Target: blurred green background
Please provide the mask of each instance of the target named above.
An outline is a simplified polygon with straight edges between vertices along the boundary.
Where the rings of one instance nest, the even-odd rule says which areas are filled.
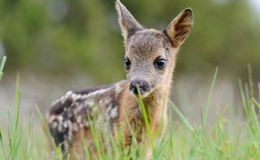
[[[114,0],[0,0],[0,56],[7,55],[8,59],[5,70],[9,73],[23,72],[24,71],[37,74],[52,76],[70,77],[75,72],[79,73],[83,76],[89,77],[97,83],[107,83],[124,78],[123,64],[122,62],[124,51],[121,34],[117,22],[117,16],[114,7]],[[138,20],[142,24],[149,29],[150,27],[163,30],[174,17],[183,9],[187,7],[193,8],[195,15],[194,29],[181,50],[178,59],[176,71],[177,75],[182,74],[192,74],[196,73],[205,74],[212,73],[217,66],[226,74],[236,77],[244,77],[248,75],[246,64],[251,64],[254,71],[254,80],[260,80],[260,13],[253,1],[245,0],[151,0],[121,0]]]
[[[250,111],[253,106],[253,97],[260,103],[260,0],[121,0],[143,26],[164,30],[175,16],[185,8],[190,7],[194,10],[195,17],[193,30],[179,52],[174,78],[171,101],[176,105],[187,120],[195,128],[194,132],[183,130],[181,121],[173,111],[173,107],[169,104],[169,110],[172,110],[174,122],[169,122],[170,130],[178,131],[168,137],[173,137],[173,141],[166,142],[171,146],[175,146],[174,155],[180,159],[184,156],[197,159],[201,157],[222,157],[216,159],[240,159],[235,157],[245,155],[251,160],[259,159],[259,134],[255,134],[259,129],[255,119]],[[117,20],[117,15],[114,5],[116,0],[0,0],[0,62],[3,56],[7,56],[7,61],[4,70],[4,76],[0,83],[0,132],[3,131],[4,148],[10,148],[12,154],[16,155],[16,147],[12,149],[12,145],[19,146],[21,139],[24,144],[17,148],[25,155],[34,155],[43,159],[50,150],[51,145],[45,145],[45,137],[41,129],[43,125],[39,115],[36,111],[35,106],[39,106],[43,116],[50,107],[52,102],[69,90],[77,90],[98,85],[111,83],[125,78],[123,63],[124,52],[123,41]],[[21,100],[21,118],[18,125],[17,136],[12,122],[17,123],[5,112],[14,110],[16,99],[15,95],[16,77],[19,72],[20,78]],[[246,97],[246,105],[242,104],[238,81],[242,78],[242,83],[254,89],[245,91],[250,92],[250,96]],[[209,127],[207,132],[200,124],[205,111],[208,111],[206,123]],[[218,75],[211,94],[209,90],[216,67],[218,67]],[[248,64],[251,64],[253,83],[248,84]],[[166,143],[154,149],[160,149],[167,147]],[[172,148],[168,148],[169,154],[172,155]],[[259,117],[260,109],[255,107]],[[0,160],[2,150],[0,145]],[[27,136],[27,127],[29,131]]]

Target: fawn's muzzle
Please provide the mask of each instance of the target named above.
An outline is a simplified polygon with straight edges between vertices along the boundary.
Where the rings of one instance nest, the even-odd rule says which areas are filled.
[[[138,87],[141,95],[142,95],[150,90],[149,84],[145,81],[137,80],[133,80],[130,84],[130,90],[134,95],[138,95]]]

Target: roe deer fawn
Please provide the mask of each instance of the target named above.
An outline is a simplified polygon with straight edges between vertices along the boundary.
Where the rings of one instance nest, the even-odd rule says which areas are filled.
[[[147,29],[140,25],[137,21],[121,2],[116,0],[116,9],[119,17],[118,19],[124,40],[125,52],[124,61],[124,65],[127,76],[127,80],[120,81],[110,85],[98,87],[80,91],[70,91],[53,103],[52,107],[47,114],[46,118],[51,134],[54,138],[56,144],[61,146],[64,153],[70,153],[72,160],[76,157],[84,158],[83,148],[84,148],[82,137],[86,142],[86,147],[90,148],[94,152],[95,148],[90,129],[90,119],[95,126],[96,122],[101,131],[107,129],[112,136],[116,136],[120,126],[123,126],[123,146],[128,146],[132,144],[133,140],[130,129],[132,129],[136,137],[136,141],[146,143],[147,133],[143,116],[138,99],[138,92],[142,96],[148,119],[150,126],[151,132],[158,132],[158,136],[163,136],[167,122],[167,105],[171,84],[173,72],[175,65],[176,55],[180,47],[190,33],[193,23],[193,15],[192,10],[188,8],[184,10],[175,18],[170,23],[164,31],[160,31],[153,29]]]

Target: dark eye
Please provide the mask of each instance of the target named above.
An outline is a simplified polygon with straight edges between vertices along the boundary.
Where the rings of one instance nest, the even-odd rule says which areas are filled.
[[[124,66],[126,70],[129,70],[131,65],[131,63],[129,59],[130,58],[125,58],[124,61]]]
[[[155,67],[161,70],[165,68],[166,62],[166,60],[162,58],[157,58],[154,62]]]

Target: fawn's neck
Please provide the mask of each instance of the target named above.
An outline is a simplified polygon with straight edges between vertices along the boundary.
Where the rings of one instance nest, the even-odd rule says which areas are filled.
[[[164,80],[160,86],[153,91],[153,93],[146,98],[144,100],[144,104],[146,108],[149,119],[152,126],[152,129],[157,129],[160,124],[165,122],[165,121],[167,118],[167,106],[170,93],[172,77],[172,71],[167,78],[167,79]]]
[[[161,83],[158,88],[155,89],[148,97],[144,99],[144,104],[147,110],[147,112],[151,125],[155,126],[151,129],[157,129],[159,124],[164,122],[167,121],[167,109],[168,101],[170,93],[171,86],[174,68],[175,68],[175,59],[173,59],[168,70],[166,72],[166,77]]]

